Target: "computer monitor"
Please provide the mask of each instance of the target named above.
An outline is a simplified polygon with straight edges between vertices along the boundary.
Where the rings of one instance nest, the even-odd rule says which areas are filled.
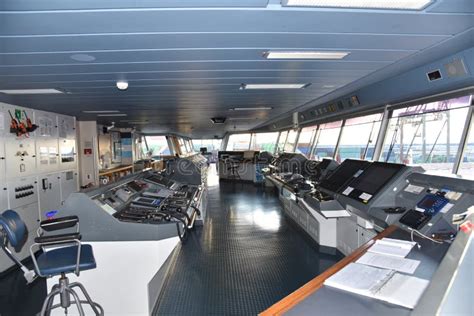
[[[361,175],[364,170],[370,165],[370,162],[362,160],[346,159],[334,171],[330,176],[322,180],[320,184],[320,187],[333,192],[337,192],[356,177]]]
[[[350,197],[366,204],[397,174],[406,166],[401,164],[377,162],[373,162],[362,174],[351,182],[342,192],[342,194]]]

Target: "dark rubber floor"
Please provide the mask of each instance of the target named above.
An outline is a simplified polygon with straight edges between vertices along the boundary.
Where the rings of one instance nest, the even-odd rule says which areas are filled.
[[[224,182],[215,182],[209,186],[208,216],[204,227],[193,232],[185,244],[176,249],[177,253],[165,288],[155,307],[155,315],[255,315],[303,285],[339,260],[341,255],[328,255],[319,252],[316,244],[310,240],[283,215],[280,203],[272,189],[266,189],[249,184]]]

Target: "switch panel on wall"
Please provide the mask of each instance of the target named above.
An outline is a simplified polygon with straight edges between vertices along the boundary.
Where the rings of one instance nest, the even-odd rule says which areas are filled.
[[[32,175],[36,173],[36,152],[35,143],[34,139],[27,138],[25,139],[20,139],[9,137],[5,139],[6,165],[6,175],[7,179],[14,179],[18,177],[22,177]]]
[[[14,209],[18,207],[39,202],[38,201],[37,182],[36,177],[33,176],[29,177],[25,177],[14,180],[7,182],[9,201],[10,208]]]

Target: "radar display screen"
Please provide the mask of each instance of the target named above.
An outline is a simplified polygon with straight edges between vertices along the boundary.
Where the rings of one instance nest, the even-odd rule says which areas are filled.
[[[371,162],[360,160],[346,159],[341,165],[337,167],[333,173],[328,177],[322,180],[320,184],[320,187],[333,192],[338,192],[340,188],[344,187],[344,185],[350,182],[355,177],[360,175],[368,166]]]
[[[372,162],[363,173],[348,185],[342,193],[342,194],[365,203],[367,203],[374,196],[398,173],[404,168],[404,165],[392,163]]]

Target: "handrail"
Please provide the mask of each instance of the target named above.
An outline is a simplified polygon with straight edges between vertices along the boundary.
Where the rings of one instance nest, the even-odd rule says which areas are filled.
[[[260,316],[281,315],[288,311],[309,296],[318,290],[324,285],[324,281],[342,269],[350,263],[354,262],[358,259],[378,240],[388,236],[397,230],[397,226],[391,225],[366,243],[364,244],[349,255],[345,257],[322,273],[298,289],[259,314]]]

